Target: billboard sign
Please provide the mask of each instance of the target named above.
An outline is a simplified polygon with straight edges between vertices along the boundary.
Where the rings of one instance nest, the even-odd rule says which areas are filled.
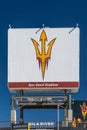
[[[81,121],[87,121],[87,100],[75,100],[72,105],[73,113],[73,117],[76,118],[77,122],[79,118]]]
[[[79,87],[79,29],[77,26],[75,29],[71,28],[42,28],[38,33],[38,28],[26,28],[28,29],[20,28],[9,28],[8,31],[8,87],[12,93],[20,90],[24,90],[26,92],[54,92],[61,91],[67,89],[67,91],[72,92],[77,92]]]
[[[54,122],[30,122],[28,123],[24,124],[26,123],[20,124],[12,124],[12,130],[53,130],[57,127],[56,126]],[[55,125],[55,126],[54,127],[54,125]]]

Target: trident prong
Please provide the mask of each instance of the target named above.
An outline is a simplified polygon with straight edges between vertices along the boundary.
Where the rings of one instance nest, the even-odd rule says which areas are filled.
[[[55,38],[49,42],[48,47],[47,54],[46,51],[46,44],[47,38],[46,33],[43,28],[43,32],[42,30],[40,37],[41,45],[41,54],[39,50],[39,49],[38,45],[39,46],[38,42],[35,40],[31,38],[32,41],[35,48],[36,54],[36,56],[39,62],[39,65],[41,65],[42,77],[44,81],[45,69],[47,64],[48,67],[48,60],[50,59],[51,55],[51,53],[52,47],[56,39],[57,38]]]

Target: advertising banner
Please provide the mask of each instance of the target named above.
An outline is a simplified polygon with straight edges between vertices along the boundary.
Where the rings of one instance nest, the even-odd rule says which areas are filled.
[[[79,29],[77,26],[75,29],[71,28],[42,28],[42,29],[38,31],[38,28],[9,28],[8,31],[8,87],[12,93],[20,90],[22,90],[26,92],[58,92],[62,91],[66,89],[70,92],[77,92],[79,87]]]

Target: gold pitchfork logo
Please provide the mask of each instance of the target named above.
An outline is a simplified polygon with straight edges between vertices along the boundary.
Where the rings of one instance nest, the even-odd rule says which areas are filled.
[[[47,38],[46,33],[43,29],[40,36],[41,46],[41,52],[40,54],[39,46],[38,42],[35,40],[31,38],[32,41],[35,48],[36,54],[36,56],[39,62],[39,67],[41,67],[42,75],[43,80],[44,80],[45,70],[46,67],[48,67],[48,62],[51,56],[51,53],[52,47],[56,39],[56,38],[53,39],[49,42],[48,47],[47,54],[46,51],[46,44]]]

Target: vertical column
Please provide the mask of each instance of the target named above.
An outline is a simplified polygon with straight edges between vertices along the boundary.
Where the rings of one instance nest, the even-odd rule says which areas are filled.
[[[11,117],[11,124],[16,124],[16,111],[14,107],[14,102],[15,104],[14,97],[12,97],[12,104]]]
[[[58,125],[57,126],[57,130],[59,130],[59,119],[60,121],[59,116],[59,102],[57,105],[57,121]]]
[[[68,127],[68,111],[67,104],[68,102],[66,102],[66,104],[64,111],[64,123],[65,127]],[[65,92],[64,95],[66,96],[65,99],[67,101],[68,97],[67,92],[67,90],[63,91]]]
[[[24,107],[20,106],[20,117],[19,122],[20,124],[24,123],[23,114],[23,108]],[[20,93],[20,97],[24,97],[23,96],[23,90],[21,90]],[[22,98],[21,99],[22,102]]]
[[[68,127],[68,111],[66,107],[64,110],[64,121],[65,127]]]
[[[71,122],[72,122],[73,118],[73,111],[71,107],[72,103],[71,95],[69,95],[69,103],[68,116],[68,121]]]

